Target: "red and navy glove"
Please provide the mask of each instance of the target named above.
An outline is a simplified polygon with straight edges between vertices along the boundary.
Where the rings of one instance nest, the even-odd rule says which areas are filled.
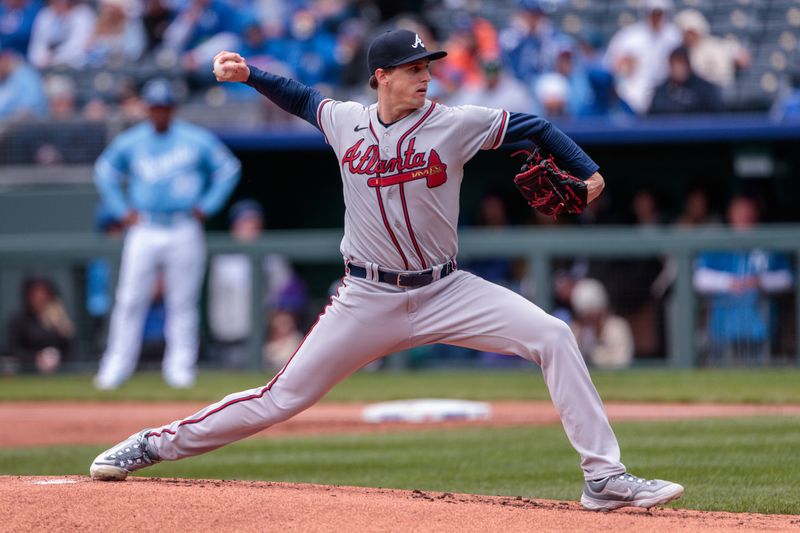
[[[533,152],[521,151],[528,154],[528,158],[514,179],[514,183],[522,195],[533,208],[546,215],[556,218],[558,214],[569,213],[579,213],[583,211],[587,204],[588,189],[586,183],[579,178],[559,168],[553,156],[536,146]],[[516,152],[512,157],[520,153]]]

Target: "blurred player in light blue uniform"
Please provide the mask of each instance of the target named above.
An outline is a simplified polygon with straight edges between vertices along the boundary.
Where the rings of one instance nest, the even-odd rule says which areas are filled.
[[[100,156],[95,166],[95,181],[106,205],[129,227],[125,240],[115,304],[111,318],[108,343],[94,382],[98,389],[113,389],[122,384],[135,370],[141,345],[143,326],[158,272],[162,271],[164,276],[166,309],[166,348],[162,367],[163,377],[170,386],[177,388],[192,387],[195,378],[198,349],[198,299],[205,269],[206,253],[202,221],[222,207],[237,183],[240,175],[240,163],[226,147],[208,131],[180,120],[172,120],[177,100],[168,81],[160,79],[147,82],[141,94],[149,106],[149,120],[121,133]]]
[[[709,347],[709,364],[713,366],[730,366],[736,364],[764,364],[768,362],[770,342],[773,333],[772,329],[769,296],[792,290],[794,279],[788,253],[753,249],[703,252],[697,256],[693,283],[697,291],[709,297],[708,337]],[[733,230],[741,232],[752,229],[759,223],[759,209],[754,199],[739,195],[731,201],[727,211],[728,222]]]

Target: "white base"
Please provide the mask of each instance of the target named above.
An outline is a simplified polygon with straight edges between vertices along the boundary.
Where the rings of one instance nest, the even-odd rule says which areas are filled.
[[[472,401],[447,399],[415,399],[384,402],[368,405],[362,412],[362,419],[369,423],[404,422],[416,423],[435,422],[454,420],[488,420],[491,415],[491,408],[488,403]]]

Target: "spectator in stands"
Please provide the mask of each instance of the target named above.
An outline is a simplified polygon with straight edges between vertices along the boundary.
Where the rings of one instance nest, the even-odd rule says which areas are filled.
[[[556,46],[556,55],[554,71],[560,74],[567,80],[568,86],[567,111],[570,116],[578,117],[591,114],[590,109],[596,99],[586,70],[580,61],[580,57],[576,52],[576,46],[572,39],[562,39]]]
[[[676,114],[709,113],[721,111],[723,107],[721,94],[718,87],[696,75],[691,67],[688,50],[682,46],[675,49],[669,56],[669,72],[667,80],[658,86],[655,90],[648,114]]]
[[[632,202],[632,210],[634,221],[638,228],[644,229],[657,227],[663,225],[665,221],[662,215],[655,194],[650,190],[645,188],[637,191],[634,195]]]
[[[451,32],[448,40],[443,47],[448,50],[448,54],[437,67],[439,78],[445,85],[447,91],[451,93],[462,90],[478,90],[485,85],[485,72],[481,65],[491,62],[495,63],[499,58],[499,46],[497,33],[491,22],[479,16],[466,12],[462,12],[455,15]]]
[[[286,63],[295,71],[296,79],[306,85],[315,87],[323,91],[331,91],[340,81],[341,69],[335,57],[336,43],[335,37],[324,27],[320,23],[314,12],[310,10],[299,10],[292,16],[287,34],[283,40],[283,57]]]
[[[299,329],[295,315],[287,310],[277,309],[270,316],[268,338],[263,350],[263,363],[266,369],[275,370],[282,368],[295,352],[302,341],[303,335]]]
[[[336,57],[341,69],[341,83],[344,87],[361,88],[367,84],[368,80],[367,72],[363,69],[363,65],[367,60],[367,52],[368,44],[366,38],[370,30],[368,22],[361,18],[349,20],[342,25],[337,33]]]
[[[253,17],[243,23],[243,29],[241,51],[248,59],[248,63],[254,65],[263,70],[275,73],[291,79],[296,77],[294,70],[282,59],[286,57],[286,41],[277,37],[280,33],[270,36],[261,21]],[[215,90],[223,90],[231,101],[258,101],[260,106],[264,109],[264,119],[268,122],[284,122],[291,121],[295,118],[274,105],[268,100],[262,98],[248,86],[244,84],[226,84],[222,87],[215,87]]]
[[[577,260],[571,266],[567,260],[556,260],[562,264],[558,264],[553,271],[553,309],[552,314],[556,317],[568,324],[572,323],[574,314],[572,309],[571,298],[572,291],[580,276],[573,267],[576,265],[584,266],[589,264],[584,260]]]
[[[62,74],[50,74],[45,79],[44,86],[44,90],[48,100],[50,109],[49,118],[58,121],[68,120],[74,118],[78,113],[77,93],[75,81],[69,76]]]
[[[41,78],[37,71],[25,62],[24,57],[10,49],[0,47],[0,122],[22,119],[28,117],[42,118],[47,115],[48,107]]]
[[[570,324],[582,354],[592,366],[605,369],[619,369],[629,367],[633,361],[634,349],[634,340],[630,325],[625,319],[613,313],[609,307],[608,296],[604,286],[597,279],[585,278],[576,282],[571,292],[570,301],[574,316]]]
[[[634,333],[634,347],[636,355],[640,357],[652,357],[663,356],[663,310],[662,301],[669,274],[662,259],[657,257],[647,257],[606,259],[599,258],[590,260],[585,276],[599,280],[608,291],[611,307],[630,324]],[[664,222],[658,202],[658,196],[648,189],[640,189],[631,200],[631,210],[632,220],[625,220],[634,224],[636,232],[649,232],[660,227]]]
[[[538,75],[553,68],[555,57],[555,51],[553,47],[560,35],[544,12],[542,0],[518,0],[517,9],[508,27],[502,30],[500,34],[500,43],[505,60],[515,77],[530,87]]]
[[[484,194],[480,201],[478,211],[473,221],[474,226],[495,229],[502,229],[510,226],[506,205],[501,195],[493,191]],[[463,264],[464,268],[490,281],[506,287],[511,287],[513,280],[512,261],[504,257],[484,258],[471,260]]]
[[[144,55],[149,55],[161,47],[164,42],[164,36],[168,27],[173,19],[174,14],[169,0],[143,0],[143,10],[141,18],[145,36],[145,46]]]
[[[47,6],[38,12],[34,21],[28,55],[30,62],[38,69],[62,66],[77,68],[85,65],[87,48],[94,32],[96,16],[92,8],[80,0],[49,0]]]
[[[214,255],[210,261],[208,284],[208,318],[209,332],[213,342],[214,357],[226,368],[244,368],[247,361],[248,338],[254,326],[252,322],[252,298],[257,297],[253,292],[252,260],[245,254],[237,253],[227,253]],[[243,245],[259,238],[263,229],[263,211],[259,203],[251,199],[245,199],[234,203],[229,212],[231,238]]]
[[[140,96],[136,82],[132,77],[128,77],[120,79],[120,87],[118,93],[119,109],[124,123],[131,125],[146,119],[148,114],[148,106]]]
[[[709,252],[701,253],[695,262],[694,286],[698,293],[709,296],[709,314],[706,333],[709,350],[708,362],[711,366],[738,364],[765,364],[768,359],[769,341],[771,337],[770,314],[766,299],[767,295],[790,290],[793,284],[793,276],[787,254],[754,249],[750,250]],[[727,215],[729,225],[735,232],[745,232],[757,226],[759,219],[759,210],[755,200],[745,196],[736,196],[729,205]]]
[[[253,325],[252,318],[253,279],[251,258],[245,254],[227,253],[214,256],[210,265],[208,287],[208,320],[210,333],[214,343],[215,357],[227,368],[244,368],[248,360],[248,338],[254,327],[262,327],[263,321]],[[262,272],[266,279],[265,292],[263,299],[264,316],[271,322],[276,311],[280,310],[293,314],[295,323],[303,318],[308,303],[305,286],[286,259],[278,255],[271,254],[263,259]],[[231,238],[244,245],[260,237],[264,226],[264,213],[259,203],[252,199],[241,199],[232,206],[229,213]]]
[[[269,38],[264,28],[258,19],[254,18],[244,24],[243,41],[241,47],[243,56],[248,57],[248,61],[262,69],[261,65],[270,63],[275,61],[281,56],[282,52],[278,45],[277,41]]]
[[[187,0],[163,34],[164,46],[180,55],[182,65],[189,70],[195,70],[202,67],[205,71],[217,51],[239,46],[243,22],[250,17],[246,9],[239,13],[233,9],[230,4],[221,0]]]
[[[504,106],[510,109],[518,109],[531,110],[533,106],[533,101],[526,87],[518,80],[506,72],[500,62],[492,61],[482,64],[483,76],[483,85],[477,89],[457,91],[448,101],[448,105],[459,105],[468,104],[490,107],[502,101]]]
[[[790,80],[791,84],[775,101],[770,112],[770,116],[775,120],[796,120],[800,119],[800,66],[797,66],[795,71],[790,74]]]
[[[602,52],[603,44],[602,36],[597,30],[587,29],[585,33],[581,33],[577,38],[577,60],[585,70],[593,98],[587,107],[583,111],[584,116],[631,116],[636,114],[631,107],[618,96],[616,88],[614,77],[604,61]]]
[[[562,75],[556,72],[548,72],[538,77],[534,85],[534,95],[539,106],[538,114],[551,119],[565,118],[570,117],[569,102],[570,89],[568,80]]]
[[[8,327],[9,349],[12,356],[19,360],[22,371],[33,370],[47,374],[56,372],[68,355],[71,341],[74,335],[73,323],[66,312],[54,285],[50,280],[40,277],[29,277],[24,282],[22,290],[22,299],[21,308],[11,320]]]
[[[666,78],[668,71],[668,58],[671,51],[681,44],[681,34],[677,27],[671,22],[670,17],[673,7],[672,0],[641,0],[640,8],[642,20],[621,29],[613,36],[608,46],[605,58],[606,64],[616,78],[617,93],[636,113],[644,114],[649,108],[654,88]]]
[[[94,34],[88,44],[87,53],[87,64],[93,67],[119,66],[137,61],[143,54],[146,42],[144,28],[138,14],[132,11],[127,0],[101,0],[99,4],[99,12]]]
[[[0,49],[11,49],[26,58],[27,55],[34,18],[41,8],[41,2],[37,0],[0,0]]]
[[[710,212],[708,196],[705,190],[699,187],[691,190],[686,197],[683,211],[677,221],[678,226],[689,228],[717,223],[719,220]]]
[[[734,84],[737,71],[749,67],[751,60],[750,53],[744,46],[734,39],[730,38],[723,39],[712,35],[710,26],[704,15],[696,9],[684,9],[675,16],[675,23],[682,32],[684,44],[688,50],[692,68],[701,78],[727,90]]]
[[[292,78],[296,77],[295,71],[286,61],[288,50],[288,40],[281,38],[282,30],[276,29],[268,30],[258,19],[254,18],[244,23],[244,28],[242,48],[243,52],[248,58],[248,62],[262,69]],[[253,96],[253,91],[243,85],[239,87],[225,89],[228,91],[234,91],[239,98],[258,98],[258,95]]]

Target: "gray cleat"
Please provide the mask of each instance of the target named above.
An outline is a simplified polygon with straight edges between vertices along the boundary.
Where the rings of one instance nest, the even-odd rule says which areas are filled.
[[[132,435],[127,439],[100,454],[92,463],[90,467],[90,474],[92,479],[102,481],[123,481],[129,473],[141,469],[159,462],[158,456],[149,448],[145,435],[151,430],[147,429]]]
[[[597,481],[586,481],[581,498],[581,503],[585,509],[596,511],[609,511],[628,506],[640,507],[648,509],[654,506],[664,504],[680,498],[684,491],[684,487],[679,484],[661,480],[646,480],[627,473],[613,476]]]

